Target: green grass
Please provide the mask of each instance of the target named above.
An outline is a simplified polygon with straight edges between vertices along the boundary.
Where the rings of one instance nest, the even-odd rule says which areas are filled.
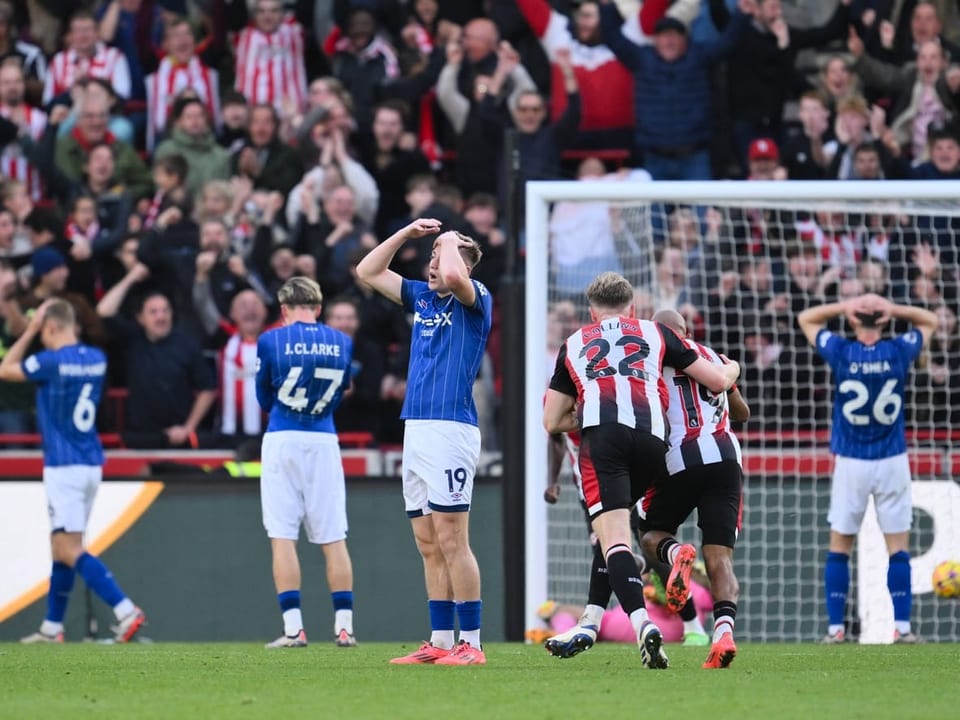
[[[729,671],[700,670],[707,649],[668,646],[672,667],[666,671],[643,670],[634,645],[602,645],[566,662],[549,657],[541,647],[516,644],[488,644],[487,667],[390,666],[387,661],[405,649],[398,645],[366,643],[355,649],[338,649],[329,644],[315,644],[304,650],[265,651],[261,646],[246,644],[169,644],[30,646],[0,645],[0,719],[68,718],[230,718],[296,718],[300,712],[311,718],[415,718],[423,720],[446,716],[462,719],[554,718],[566,720],[643,717],[690,718],[868,718],[957,717],[960,680],[960,645],[884,646],[744,645]]]

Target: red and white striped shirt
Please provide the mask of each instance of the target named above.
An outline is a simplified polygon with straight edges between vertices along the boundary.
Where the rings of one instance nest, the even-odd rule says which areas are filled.
[[[697,359],[696,352],[685,344],[672,330],[658,323],[621,316],[607,319],[584,327],[570,336],[558,354],[557,366],[550,384],[551,389],[570,395],[576,394],[576,406],[581,429],[611,423],[616,423],[648,432],[665,441],[667,433],[667,390],[661,373],[664,365],[685,368]]]
[[[126,58],[120,50],[98,42],[93,58],[79,57],[74,49],[70,49],[59,52],[53,57],[49,67],[43,93],[43,104],[49,103],[53,98],[68,92],[76,81],[83,77],[99,78],[108,81],[119,96],[125,99],[129,97],[131,92],[131,82],[129,66]]]
[[[294,20],[288,17],[274,33],[266,34],[252,25],[245,28],[238,34],[235,42],[236,62],[235,89],[244,95],[250,104],[272,104],[280,113],[292,108],[301,113],[306,107],[307,88],[304,55],[303,28]]]
[[[229,339],[220,354],[221,376],[221,397],[222,401],[221,414],[221,432],[226,435],[244,434],[249,435],[258,435],[262,430],[262,414],[256,396],[257,340],[245,341],[237,334],[233,334]]]
[[[17,142],[12,142],[4,146],[0,159],[0,172],[4,177],[22,182],[26,188],[32,200],[36,202],[42,199],[44,190],[42,180],[39,172],[28,160],[24,154],[21,145]],[[25,104],[21,106],[24,122],[28,128],[29,136],[35,141],[39,141],[44,132],[47,125],[47,115],[42,111]],[[4,105],[0,110],[0,115],[9,119],[14,109]]]
[[[668,472],[673,475],[689,468],[731,460],[741,463],[741,451],[739,443],[731,429],[726,392],[715,394],[684,373],[671,367],[663,367],[663,377],[669,395],[668,418],[670,426],[668,451],[666,457]],[[703,358],[716,365],[724,365],[723,361],[715,351],[698,343],[687,340],[688,344]]]
[[[146,78],[146,84],[148,111],[147,142],[148,150],[153,150],[158,137],[162,135],[166,128],[173,105],[179,94],[186,88],[192,88],[207,110],[214,128],[219,128],[221,122],[219,96],[218,74],[215,70],[204,65],[198,57],[194,56],[185,64],[177,63],[169,55],[161,60],[157,70]]]

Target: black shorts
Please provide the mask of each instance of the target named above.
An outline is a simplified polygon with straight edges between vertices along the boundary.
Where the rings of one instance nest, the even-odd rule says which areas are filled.
[[[665,456],[667,447],[665,442],[649,433],[615,423],[610,423],[583,429],[579,460],[584,497],[591,520],[603,512],[615,509],[630,509],[655,482],[662,481],[666,476]]]
[[[728,460],[717,463],[697,466],[680,472],[649,488],[642,501],[640,527],[641,531],[658,530],[674,534],[696,507],[698,516],[698,523],[702,536],[702,544],[714,544],[733,548],[740,531],[743,505],[742,470],[736,461]]]

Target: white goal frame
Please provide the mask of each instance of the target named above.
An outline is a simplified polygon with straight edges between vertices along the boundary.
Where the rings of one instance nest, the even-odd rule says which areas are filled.
[[[548,310],[549,250],[548,220],[550,204],[557,201],[670,202],[692,205],[705,205],[714,202],[796,203],[804,201],[877,202],[941,201],[960,209],[960,181],[946,180],[922,181],[890,181],[693,181],[689,182],[571,181],[530,181],[525,186],[526,209],[525,226],[526,265],[525,314],[525,566],[525,620],[527,628],[538,626],[536,609],[547,597],[547,508],[543,498],[547,464],[547,436],[541,424],[544,386],[543,365],[547,345],[546,322]]]

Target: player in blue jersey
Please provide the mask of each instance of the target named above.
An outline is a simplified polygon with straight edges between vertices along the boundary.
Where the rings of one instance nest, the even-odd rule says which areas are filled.
[[[879,526],[884,535],[889,556],[888,587],[893,602],[895,626],[894,641],[904,643],[918,642],[911,628],[911,573],[908,549],[912,519],[911,486],[903,410],[905,386],[911,367],[939,324],[935,314],[926,310],[897,304],[869,293],[846,301],[808,308],[797,317],[802,332],[832,369],[835,388],[830,449],[835,456],[828,520],[832,529],[824,576],[829,626],[824,642],[837,643],[845,641],[844,620],[849,581],[849,557],[869,500],[873,496]],[[844,314],[855,331],[855,341],[842,337],[826,329],[827,322]],[[912,323],[913,330],[890,339],[882,339],[882,330],[892,317]]]
[[[60,299],[51,299],[42,304],[30,320],[27,328],[0,363],[0,380],[11,382],[29,381],[37,385],[37,417],[43,445],[43,480],[51,523],[51,547],[53,561],[45,617],[38,632],[22,639],[24,643],[64,642],[63,621],[76,573],[105,602],[112,607],[118,622],[113,628],[116,642],[129,642],[145,622],[145,615],[122,591],[105,564],[84,549],[83,536],[101,478],[104,454],[95,426],[97,409],[102,393],[106,371],[106,358],[102,350],[79,343],[75,311],[69,303]],[[39,334],[45,350],[23,359],[29,348]]]
[[[326,561],[327,580],[335,610],[334,637],[337,647],[355,647],[353,624],[353,570],[346,544],[347,524],[344,472],[333,416],[347,386],[352,357],[352,341],[343,333],[317,321],[322,305],[322,292],[316,281],[296,276],[285,283],[278,292],[284,326],[266,332],[258,339],[256,389],[259,405],[270,414],[262,445],[261,495],[263,523],[271,542],[274,578],[284,625],[284,633],[266,648],[306,647],[307,640],[302,621],[300,591],[301,578],[296,546],[302,522],[309,542],[320,545]]]
[[[454,231],[442,232],[434,242],[426,282],[406,279],[388,268],[394,256],[407,241],[440,233],[439,221],[419,218],[374,248],[357,266],[358,278],[414,315],[407,388],[401,416],[405,422],[402,477],[405,506],[419,551],[423,559],[432,631],[430,640],[410,654],[390,661],[396,664],[474,665],[487,662],[480,641],[481,594],[479,569],[468,540],[469,511],[481,440],[472,393],[492,323],[492,299],[486,287],[469,276],[481,257],[480,247],[474,240]],[[460,625],[459,642],[454,646],[454,617]]]

